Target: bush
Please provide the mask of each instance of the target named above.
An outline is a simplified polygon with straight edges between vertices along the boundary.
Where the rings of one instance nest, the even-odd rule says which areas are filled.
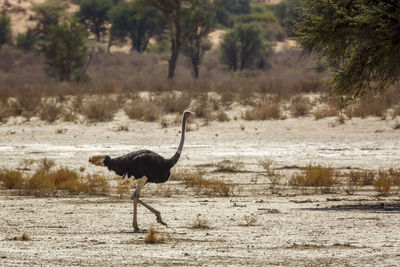
[[[22,49],[26,51],[31,50],[34,48],[35,43],[34,34],[32,29],[28,29],[25,33],[22,33],[18,34],[16,44],[17,48]]]
[[[213,196],[228,196],[234,193],[233,192],[234,186],[227,184],[221,180],[213,179],[203,179],[203,173],[199,171],[195,172],[184,171],[180,173],[174,173],[174,179],[184,180],[187,186],[193,188],[194,192],[198,194],[201,194]]]
[[[22,173],[19,171],[17,171],[5,169],[4,170],[0,170],[0,181],[2,181],[2,187],[6,189],[21,189],[23,185],[24,180],[23,182]]]
[[[311,107],[310,102],[310,98],[298,95],[293,97],[292,96],[291,103],[289,109],[290,110],[293,117],[296,117],[305,116],[309,114]]]
[[[161,112],[160,106],[157,103],[139,98],[138,99],[134,99],[125,109],[125,113],[127,114],[130,119],[142,120],[146,121],[151,122],[158,120],[160,118]]]
[[[40,119],[51,123],[58,119],[62,113],[63,109],[61,105],[54,99],[47,99],[49,100],[44,100],[42,101],[40,109],[39,114]]]
[[[91,122],[102,122],[114,120],[113,119],[117,110],[117,104],[115,100],[100,98],[102,99],[96,99],[91,101],[86,104],[83,105],[82,112],[85,117]]]
[[[373,183],[374,189],[379,193],[382,195],[388,195],[388,194],[390,191],[392,185],[391,182],[391,178],[388,172],[381,170],[378,173],[377,177]]]
[[[318,166],[308,165],[302,172],[301,174],[293,175],[289,181],[289,185],[294,186],[320,187],[324,187],[326,188],[320,191],[324,192],[330,192],[329,188],[339,183],[336,172],[333,168],[329,168]]]
[[[167,113],[172,113],[177,112],[181,113],[182,112],[188,108],[191,102],[191,99],[189,95],[184,93],[180,94],[179,95],[172,92],[172,93],[165,94],[160,97],[157,101],[162,108],[163,111]]]
[[[281,118],[281,115],[280,104],[269,99],[263,101],[263,102],[259,104],[252,110],[246,111],[243,115],[242,113],[242,118],[246,120],[269,120],[274,119],[276,120]]]

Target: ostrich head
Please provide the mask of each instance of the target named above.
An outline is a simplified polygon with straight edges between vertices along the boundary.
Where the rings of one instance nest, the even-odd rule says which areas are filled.
[[[187,120],[190,116],[194,114],[194,113],[188,110],[185,110],[183,113],[183,119],[184,121]]]

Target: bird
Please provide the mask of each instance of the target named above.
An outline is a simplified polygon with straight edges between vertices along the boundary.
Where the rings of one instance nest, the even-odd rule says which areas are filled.
[[[139,203],[155,214],[157,222],[166,226],[168,225],[162,220],[160,212],[141,200],[140,197],[140,192],[144,185],[148,183],[164,183],[170,178],[170,170],[178,161],[181,155],[185,139],[186,123],[187,119],[195,113],[185,109],[182,116],[182,127],[180,143],[176,152],[171,158],[167,159],[152,151],[148,150],[138,150],[118,157],[112,158],[108,155],[95,155],[89,158],[89,163],[93,164],[93,165],[106,167],[124,179],[133,177],[138,180],[137,186],[132,195],[132,200],[134,201],[133,224],[134,233],[143,232],[138,228],[137,217],[137,204]]]

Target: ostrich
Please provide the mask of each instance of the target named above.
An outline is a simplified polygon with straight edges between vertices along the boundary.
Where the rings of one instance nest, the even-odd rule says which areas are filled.
[[[170,175],[170,169],[176,164],[180,157],[184,143],[186,124],[188,117],[193,114],[191,111],[185,110],[182,117],[182,128],[180,144],[176,152],[172,158],[166,159],[154,152],[147,150],[141,150],[129,153],[119,157],[113,158],[107,155],[96,155],[89,158],[89,162],[97,166],[104,166],[118,175],[122,176],[123,179],[133,177],[138,180],[138,184],[132,196],[134,203],[133,223],[134,233],[140,232],[137,222],[137,203],[141,204],[155,214],[157,222],[167,226],[167,224],[162,220],[160,212],[153,208],[151,206],[139,199],[142,187],[147,183],[163,183],[167,181]]]

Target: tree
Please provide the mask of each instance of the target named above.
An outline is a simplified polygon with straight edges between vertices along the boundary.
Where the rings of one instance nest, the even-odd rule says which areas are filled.
[[[165,16],[167,20],[168,26],[171,45],[171,54],[169,59],[168,70],[168,79],[174,79],[176,64],[184,37],[182,26],[182,21],[183,17],[189,13],[192,6],[191,0],[186,1],[184,0],[148,0],[147,2],[152,6],[160,10]]]
[[[20,49],[22,49],[26,51],[28,50],[32,50],[33,49],[35,44],[34,33],[32,29],[28,29],[25,33],[21,33],[17,35],[16,46]]]
[[[234,24],[234,20],[233,16],[241,14],[245,14],[249,13],[251,9],[250,4],[250,0],[215,0],[216,10],[216,21],[220,24],[227,27],[232,27]]]
[[[111,31],[111,38],[123,41],[128,36],[132,43],[131,50],[135,50],[140,53],[145,51],[149,42],[150,38],[162,34],[165,28],[165,24],[163,14],[157,9],[147,5],[140,1],[135,0],[131,2],[123,2],[111,9],[110,14],[110,20],[112,24]]]
[[[11,21],[10,17],[9,17],[5,11],[2,11],[0,14],[0,49],[4,44],[11,43],[12,41]]]
[[[238,68],[241,70],[248,68],[253,64],[256,57],[260,55],[263,47],[263,42],[262,38],[261,31],[257,25],[253,24],[237,24],[233,30],[226,34],[221,44],[222,61],[228,65],[229,69],[233,69],[235,72]]]
[[[48,26],[58,24],[62,19],[66,17],[66,10],[68,7],[68,2],[61,0],[48,0],[44,2],[39,4],[34,4],[31,9],[35,14],[35,18],[38,22],[37,24],[35,36],[46,33]]]
[[[295,25],[297,39],[302,47],[307,51],[317,51],[321,57],[325,57],[332,70],[331,83],[339,95],[356,98],[369,91],[386,88],[399,79],[400,73],[400,2],[396,0],[378,1],[363,0],[351,1],[338,1],[322,0],[318,1],[308,0],[303,0],[303,6],[297,10],[299,15]]]
[[[183,24],[187,31],[188,37],[185,43],[184,41],[183,51],[184,55],[189,59],[191,64],[193,68],[193,74],[196,79],[199,78],[199,66],[202,57],[205,51],[211,48],[211,46],[209,42],[206,38],[213,28],[215,20],[215,11],[214,7],[209,0],[197,0],[191,13],[191,15],[186,17]]]
[[[77,12],[77,16],[81,19],[81,21],[85,23],[93,34],[95,34],[97,41],[100,41],[101,35],[103,35],[107,29],[104,24],[109,20],[107,14],[110,9],[113,5],[113,0],[81,0],[79,4],[80,8],[81,9]]]
[[[73,78],[79,79],[82,74],[82,69],[85,65],[85,61],[88,49],[85,26],[72,19],[69,19],[62,23],[48,26],[44,41],[40,45],[40,49],[43,53],[45,57],[47,66],[46,70],[49,75],[58,77],[62,81],[69,81]]]

